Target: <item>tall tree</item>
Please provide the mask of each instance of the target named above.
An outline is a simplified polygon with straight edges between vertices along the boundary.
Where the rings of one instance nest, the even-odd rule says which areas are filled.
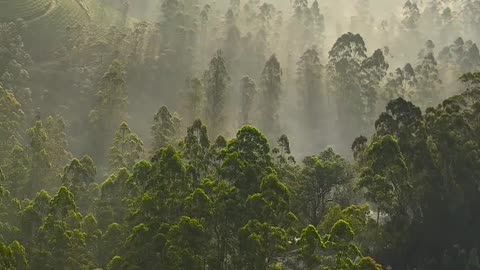
[[[364,105],[362,99],[362,89],[359,77],[362,63],[367,57],[366,52],[367,50],[362,37],[358,34],[347,33],[343,35],[338,39],[329,53],[329,61],[327,69],[328,74],[331,79],[331,91],[334,91],[334,96],[336,100],[338,122],[340,123],[341,132],[346,135],[350,133],[349,129],[357,131],[361,130],[363,119]]]
[[[105,159],[106,150],[110,141],[107,139],[112,137],[116,129],[126,118],[127,95],[126,90],[126,85],[124,67],[119,61],[114,61],[110,66],[107,72],[104,74],[99,83],[98,94],[98,99],[89,115],[89,119],[93,131],[90,135],[92,139],[92,151],[95,155],[93,157],[98,160],[101,165]]]
[[[109,152],[109,168],[112,173],[121,168],[132,169],[136,162],[142,158],[144,151],[143,142],[138,135],[132,132],[128,126],[125,122],[120,125],[114,137],[112,146]]]
[[[240,114],[240,120],[242,125],[247,125],[252,121],[252,117],[253,113],[252,112],[254,99],[257,93],[257,87],[253,79],[247,76],[242,78],[240,86],[241,103]]]
[[[389,101],[396,98],[400,97],[408,99],[412,97],[416,90],[417,84],[417,80],[415,75],[415,71],[411,65],[412,64],[407,63],[403,69],[397,68],[394,72],[390,72],[387,77],[387,80],[385,86],[385,91],[383,92],[383,96],[384,100]]]
[[[28,188],[25,189],[28,196],[32,196],[41,189],[46,187],[50,188],[53,186],[47,180],[53,180],[52,166],[47,149],[48,136],[44,128],[42,121],[37,121],[34,126],[27,130],[27,136],[29,144],[28,146],[29,168],[29,173]]]
[[[353,175],[352,170],[347,161],[335,153],[329,148],[321,153],[317,156],[306,157],[303,162],[304,166],[301,172],[298,183],[294,187],[296,195],[295,201],[304,224],[310,224],[317,226],[327,212],[330,206],[334,204],[338,198],[335,197],[337,190],[340,186],[345,185],[347,181],[351,180]]]
[[[260,127],[268,134],[275,134],[280,127],[278,114],[280,105],[280,100],[282,92],[282,70],[279,61],[274,53],[265,64],[261,78],[261,93],[259,107],[260,105]]]
[[[417,29],[419,20],[420,20],[420,11],[416,3],[414,1],[413,3],[409,0],[407,0],[403,6],[402,21],[401,21],[403,26],[409,31],[413,31]]]
[[[184,123],[190,123],[197,119],[201,118],[201,113],[203,109],[205,96],[202,80],[196,77],[186,79],[186,88],[184,93],[185,107],[182,114]]]
[[[206,101],[207,102],[206,109],[206,119],[212,133],[217,134],[224,128],[225,112],[224,108],[230,80],[229,74],[226,68],[225,62],[222,51],[218,50],[210,62],[209,67],[204,76],[205,83]]]
[[[441,87],[442,82],[439,75],[438,64],[435,57],[433,53],[434,44],[429,40],[426,45],[426,48],[421,51],[419,55],[420,59],[420,63],[415,67],[415,71],[416,77],[418,81],[417,90],[414,96],[415,103],[421,104],[425,106],[433,106],[440,100],[444,93]]]
[[[331,89],[336,100],[337,114],[341,132],[344,140],[350,141],[354,138],[347,137],[350,132],[355,131],[368,132],[368,124],[372,122],[372,117],[375,113],[377,97],[377,93],[381,82],[386,74],[388,67],[382,50],[376,50],[369,58],[366,53],[367,51],[363,38],[358,34],[347,33],[343,35],[338,39],[329,53],[329,62],[327,68],[327,72],[331,79]]]
[[[0,154],[0,161],[7,157],[14,146],[22,141],[22,133],[24,117],[24,113],[21,108],[21,104],[17,100],[12,92],[8,90],[3,88],[1,84],[0,85]]]
[[[158,20],[158,24],[160,33],[159,49],[157,66],[159,72],[156,74],[159,78],[164,86],[171,89],[176,89],[172,92],[167,92],[166,89],[162,89],[164,98],[173,103],[177,100],[178,96],[174,95],[182,88],[184,79],[191,72],[194,59],[193,49],[196,44],[197,30],[197,18],[198,14],[197,7],[198,1],[166,0],[160,6],[160,16]]]
[[[326,105],[324,91],[322,83],[322,75],[323,67],[320,62],[320,57],[315,47],[305,51],[297,64],[297,85],[300,98],[300,107],[303,108],[303,115],[304,123],[310,132],[315,132],[320,125],[324,116],[323,113],[325,112],[324,107]]]
[[[191,176],[194,182],[200,181],[207,173],[209,165],[206,159],[210,146],[210,142],[207,131],[207,127],[202,124],[201,120],[195,120],[190,127],[187,128],[187,134],[182,144],[183,148],[183,153],[186,159],[187,167],[187,171]]]
[[[156,114],[155,113],[153,124],[151,128],[151,132],[153,140],[152,144],[152,148],[153,153],[157,152],[162,148],[168,145],[173,145],[179,133],[179,120],[176,116],[171,114],[166,106],[161,106]]]
[[[380,87],[383,80],[387,73],[389,66],[385,58],[383,51],[378,48],[371,56],[367,58],[362,62],[361,69],[361,75],[362,97],[363,102],[365,106],[364,115],[364,119],[369,125],[373,123],[376,116],[377,110],[377,94],[380,90]]]

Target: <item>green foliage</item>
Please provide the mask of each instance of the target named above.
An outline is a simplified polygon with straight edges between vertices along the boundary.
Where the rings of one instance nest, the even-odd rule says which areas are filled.
[[[346,184],[352,177],[352,171],[347,161],[340,156],[336,154],[329,148],[317,156],[306,157],[303,162],[304,164],[299,176],[298,182],[293,184],[296,196],[295,201],[297,211],[301,213],[302,221],[307,224],[311,224],[317,226],[331,205],[339,198],[335,191],[341,186]]]
[[[374,116],[377,99],[377,89],[384,76],[386,75],[386,71],[389,67],[381,50],[376,50],[369,58],[367,55],[367,49],[364,40],[359,34],[348,33],[339,37],[329,53],[329,62],[327,66],[327,73],[331,78],[330,83],[335,92],[339,120],[342,126],[342,133],[347,134],[352,130],[364,132],[366,127],[372,122]]]
[[[402,67],[391,71],[388,62],[398,63],[413,58],[403,39],[415,48],[425,29],[433,29],[429,35],[439,44],[448,44],[451,33],[473,34],[478,26],[479,1],[414,3],[406,1],[401,19],[390,18],[376,24],[367,0],[353,2],[349,28],[362,30],[362,34],[347,33],[339,37],[325,56],[325,35],[334,15],[324,14],[318,1],[292,0],[290,13],[278,8],[278,3],[232,0],[229,4],[196,0],[164,0],[153,11],[157,21],[138,21],[129,17],[141,1],[98,0],[0,1],[0,200],[0,268],[9,270],[94,269],[128,270],[151,269],[267,269],[382,270],[377,260],[395,269],[479,269],[480,183],[480,74],[480,54],[476,44],[460,37],[436,54],[434,41],[427,40],[414,66],[405,62]],[[366,42],[391,46],[367,52]],[[127,120],[142,137],[149,134],[148,146],[128,127]],[[121,11],[114,11],[107,6],[121,3]],[[350,144],[354,159],[347,158]],[[457,94],[437,104],[447,94]],[[156,110],[152,120],[144,116]],[[14,23],[4,22],[13,18],[21,18]],[[182,118],[168,108],[182,112]],[[337,32],[346,24],[339,22]]]
[[[225,159],[220,170],[221,175],[226,179],[233,183],[239,189],[242,194],[249,195],[255,193],[259,190],[261,179],[270,172],[273,165],[272,158],[270,154],[270,149],[266,137],[255,128],[251,126],[245,126],[237,132],[236,138],[230,141],[222,155],[224,155]]]
[[[0,139],[0,160],[4,160],[8,156],[10,152],[17,142],[22,140],[22,129],[24,118],[24,113],[21,108],[21,104],[17,100],[14,95],[11,91],[4,89],[0,84],[0,111],[1,109],[0,118]]]
[[[152,148],[153,146],[153,152],[159,151],[162,148],[174,144],[179,132],[179,121],[178,117],[174,116],[169,112],[167,107],[161,106],[154,118],[154,123],[152,126],[151,131],[153,139]]]
[[[301,259],[305,264],[308,268],[312,268],[320,264],[321,260],[320,253],[320,249],[325,247],[319,234],[317,230],[313,225],[309,225],[309,226],[305,228],[302,232],[299,242],[299,244],[301,247],[300,255]]]
[[[143,142],[138,135],[132,132],[128,126],[128,124],[124,122],[120,126],[115,134],[112,147],[110,148],[109,157],[109,163],[110,171],[113,172],[121,168],[132,169],[136,162],[142,158],[144,150],[143,146]]]

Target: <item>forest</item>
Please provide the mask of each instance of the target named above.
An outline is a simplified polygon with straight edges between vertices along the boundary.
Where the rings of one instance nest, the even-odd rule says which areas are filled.
[[[0,0],[0,270],[441,270],[480,270],[480,51],[480,0],[80,0]]]

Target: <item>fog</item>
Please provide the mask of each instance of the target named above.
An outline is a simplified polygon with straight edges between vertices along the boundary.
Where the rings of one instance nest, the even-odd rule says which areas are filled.
[[[312,154],[329,145],[348,155],[350,142],[359,134],[368,135],[369,130],[349,130],[350,136],[343,136],[338,128],[338,119],[325,123],[313,133],[302,123],[301,107],[306,105],[298,101],[298,86],[296,74],[298,60],[308,47],[315,45],[320,54],[320,62],[325,68],[328,64],[328,53],[337,39],[347,32],[358,33],[363,37],[369,57],[376,49],[382,49],[389,68],[377,87],[378,98],[374,115],[378,115],[388,100],[381,97],[382,90],[388,79],[388,73],[393,73],[398,67],[403,68],[408,62],[414,67],[422,61],[419,55],[428,40],[432,40],[436,47],[432,51],[436,59],[443,48],[452,44],[459,37],[477,42],[477,32],[467,27],[465,15],[465,4],[458,1],[411,1],[418,7],[417,14],[406,14],[405,1],[353,1],[349,0],[331,1],[318,1],[320,13],[324,16],[324,30],[312,30],[303,37],[296,34],[314,25],[293,26],[295,18],[294,5],[301,6],[306,1],[266,1],[273,5],[274,11],[271,15],[269,27],[261,57],[266,61],[271,54],[276,54],[282,67],[282,93],[280,98],[279,119],[282,132],[292,138],[294,152],[300,156]],[[198,1],[197,5],[198,9],[207,4],[211,6],[208,28],[213,29],[205,36],[199,35],[195,36],[206,44],[203,48],[195,47],[191,74],[201,74],[207,67],[209,60],[217,49],[221,49],[234,54],[224,56],[227,63],[232,60],[228,57],[248,58],[250,55],[243,55],[241,40],[228,40],[228,27],[224,17],[231,5],[228,1]],[[238,96],[239,79],[247,74],[258,81],[263,67],[262,61],[258,61],[253,69],[242,66],[240,62],[233,63],[227,67],[232,80],[229,85],[229,95],[232,100],[225,107],[225,112],[229,119],[224,133],[230,135],[242,124],[234,119],[240,109],[235,101]],[[254,37],[260,26],[258,21],[251,25],[245,18],[244,7],[246,3],[254,14],[264,2],[260,1],[237,1],[238,10],[235,14],[235,25],[240,30],[238,38],[244,38],[250,33]],[[138,2],[130,1],[130,15],[153,23],[163,19],[157,1]],[[459,86],[456,82],[459,73],[451,74],[444,69],[441,80],[444,87],[435,94],[439,100],[455,92]],[[336,119],[337,108],[331,101],[334,97],[325,94],[324,99],[329,102],[314,105],[324,107],[323,114],[316,117],[321,123],[321,118]],[[135,111],[136,118],[148,115],[148,111],[153,112],[158,103],[143,106],[141,112]],[[183,107],[176,102],[164,101],[172,111],[181,111]],[[134,123],[135,127],[145,135],[148,127],[144,127],[139,123]],[[424,108],[434,104],[420,101],[415,102]],[[447,7],[451,12],[451,17],[442,19]],[[401,23],[409,16],[419,16],[409,22]],[[232,42],[235,48],[226,48],[226,42]],[[325,83],[322,91],[326,91],[329,86]],[[318,40],[309,39],[318,34]],[[330,93],[336,89],[328,89]],[[410,27],[407,23],[415,24]],[[148,103],[153,100],[149,97]],[[174,92],[179,90],[170,89]]]
[[[351,142],[359,135],[369,135],[375,119],[390,99],[400,95],[425,108],[458,91],[457,79],[462,72],[477,68],[477,48],[478,32],[475,26],[476,13],[469,13],[468,1],[406,1],[357,0],[315,1],[315,9],[312,1],[300,0],[263,2],[258,0],[206,1],[201,0],[171,1],[142,1],[110,0],[96,1],[76,0],[77,6],[64,6],[78,16],[68,20],[72,25],[56,25],[51,38],[43,40],[37,33],[42,31],[43,17],[66,16],[52,11],[39,19],[27,20],[24,36],[26,50],[31,54],[32,62],[28,67],[30,78],[26,83],[32,94],[31,110],[37,110],[40,115],[62,114],[72,141],[69,146],[76,155],[90,154],[89,146],[93,135],[87,132],[90,112],[94,110],[99,80],[113,60],[121,61],[126,75],[126,110],[119,119],[126,122],[149,144],[153,116],[162,104],[181,119],[182,133],[198,117],[213,128],[209,131],[212,139],[221,134],[231,138],[242,124],[252,124],[260,127],[273,142],[284,133],[295,142],[292,146],[295,154],[300,157],[318,152],[330,145],[349,157]],[[219,100],[208,98],[208,86],[204,74],[217,50],[221,50],[228,78]],[[276,56],[282,72],[277,89],[266,90],[264,66],[272,54]],[[241,120],[242,100],[241,78],[248,76],[256,83],[256,95],[248,100],[249,120]],[[387,94],[398,75],[397,68],[403,69],[408,62],[418,74],[411,74],[415,85],[409,85],[404,79],[401,92]],[[312,47],[318,54],[319,73],[312,77],[309,70],[299,73],[301,56]],[[350,82],[334,68],[340,61],[352,61],[349,65],[357,82]],[[187,89],[192,78],[199,78],[202,84],[197,101],[188,100],[191,89]],[[338,38],[349,32],[361,35],[361,40],[346,36],[335,55],[328,55]],[[217,106],[222,119],[215,123],[207,116],[209,109]],[[463,55],[452,53],[455,40],[461,37],[464,44]],[[343,49],[364,46],[360,55],[341,55]],[[436,83],[435,89],[424,95],[420,83]],[[370,57],[372,65],[368,71],[355,66]],[[351,98],[358,108],[353,110],[347,104]],[[273,121],[272,130],[265,130],[266,122]],[[110,137],[117,123],[106,129]],[[302,100],[301,91],[311,91]],[[268,111],[263,111],[267,104],[274,106]],[[70,91],[79,92],[83,95],[71,95]],[[83,11],[89,18],[80,19]],[[424,58],[430,52],[434,59]],[[312,94],[317,101],[305,103],[312,98]]]
[[[423,270],[480,269],[480,142],[480,0],[0,0],[0,270],[104,269],[111,270],[166,269],[195,270],[338,269],[351,270],[368,269]]]

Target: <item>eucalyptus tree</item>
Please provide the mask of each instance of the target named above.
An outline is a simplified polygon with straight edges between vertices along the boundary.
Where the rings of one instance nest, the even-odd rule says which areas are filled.
[[[0,131],[0,160],[2,161],[9,156],[10,152],[15,145],[21,143],[23,136],[24,118],[25,116],[20,104],[16,98],[12,91],[7,90],[0,85]]]
[[[330,78],[331,85],[330,87],[336,101],[337,111],[337,118],[344,141],[353,139],[347,137],[351,131],[360,132],[368,131],[367,124],[371,122],[376,109],[377,93],[379,90],[380,83],[385,75],[388,67],[382,50],[377,50],[368,58],[367,51],[363,38],[358,34],[347,33],[343,35],[338,39],[329,53],[329,62],[327,66],[327,73]]]
[[[225,122],[225,104],[229,88],[230,77],[226,67],[225,60],[223,56],[223,52],[219,50],[212,59],[209,64],[209,68],[204,75],[204,81],[206,97],[206,119],[210,129],[213,134],[217,134],[223,130]]]
[[[275,134],[280,129],[279,116],[278,114],[280,105],[280,100],[282,93],[282,77],[283,73],[279,61],[274,53],[265,64],[261,78],[261,89],[259,106],[260,114],[259,125],[268,134]]]
[[[432,106],[436,104],[441,98],[444,95],[438,67],[438,63],[434,55],[433,51],[434,45],[432,41],[428,41],[425,48],[419,53],[420,60],[419,64],[415,68],[416,78],[418,82],[417,87],[417,91],[415,92],[414,99],[416,103],[421,104],[425,106]]]
[[[132,132],[129,127],[127,123],[123,122],[120,126],[116,132],[114,136],[112,145],[109,151],[109,164],[110,172],[112,173],[122,168],[132,169],[136,162],[140,160],[143,156],[144,150],[144,146],[143,142],[138,135]]]
[[[252,110],[254,109],[253,103],[255,99],[257,92],[257,87],[253,79],[247,76],[244,76],[241,81],[240,86],[241,103],[240,114],[240,123],[243,125],[251,124],[252,119],[254,114]]]
[[[166,106],[161,106],[158,111],[155,115],[153,120],[153,124],[151,128],[152,140],[152,152],[154,153],[167,146],[168,145],[174,145],[175,141],[178,137],[180,130],[180,119],[176,116],[171,114]]]
[[[323,82],[323,67],[320,61],[320,55],[314,46],[313,48],[307,49],[300,59],[297,64],[297,86],[300,99],[300,107],[303,109],[302,116],[305,125],[309,131],[315,133],[317,129],[324,121],[326,114],[325,106],[327,105],[326,100],[326,93]]]
[[[90,136],[92,143],[92,153],[94,153],[94,158],[99,160],[99,163],[102,164],[109,144],[109,140],[113,135],[116,129],[126,118],[127,97],[124,65],[118,61],[114,61],[110,66],[107,71],[102,77],[98,86],[98,97],[97,101],[89,115],[89,121],[93,132],[90,132]]]

